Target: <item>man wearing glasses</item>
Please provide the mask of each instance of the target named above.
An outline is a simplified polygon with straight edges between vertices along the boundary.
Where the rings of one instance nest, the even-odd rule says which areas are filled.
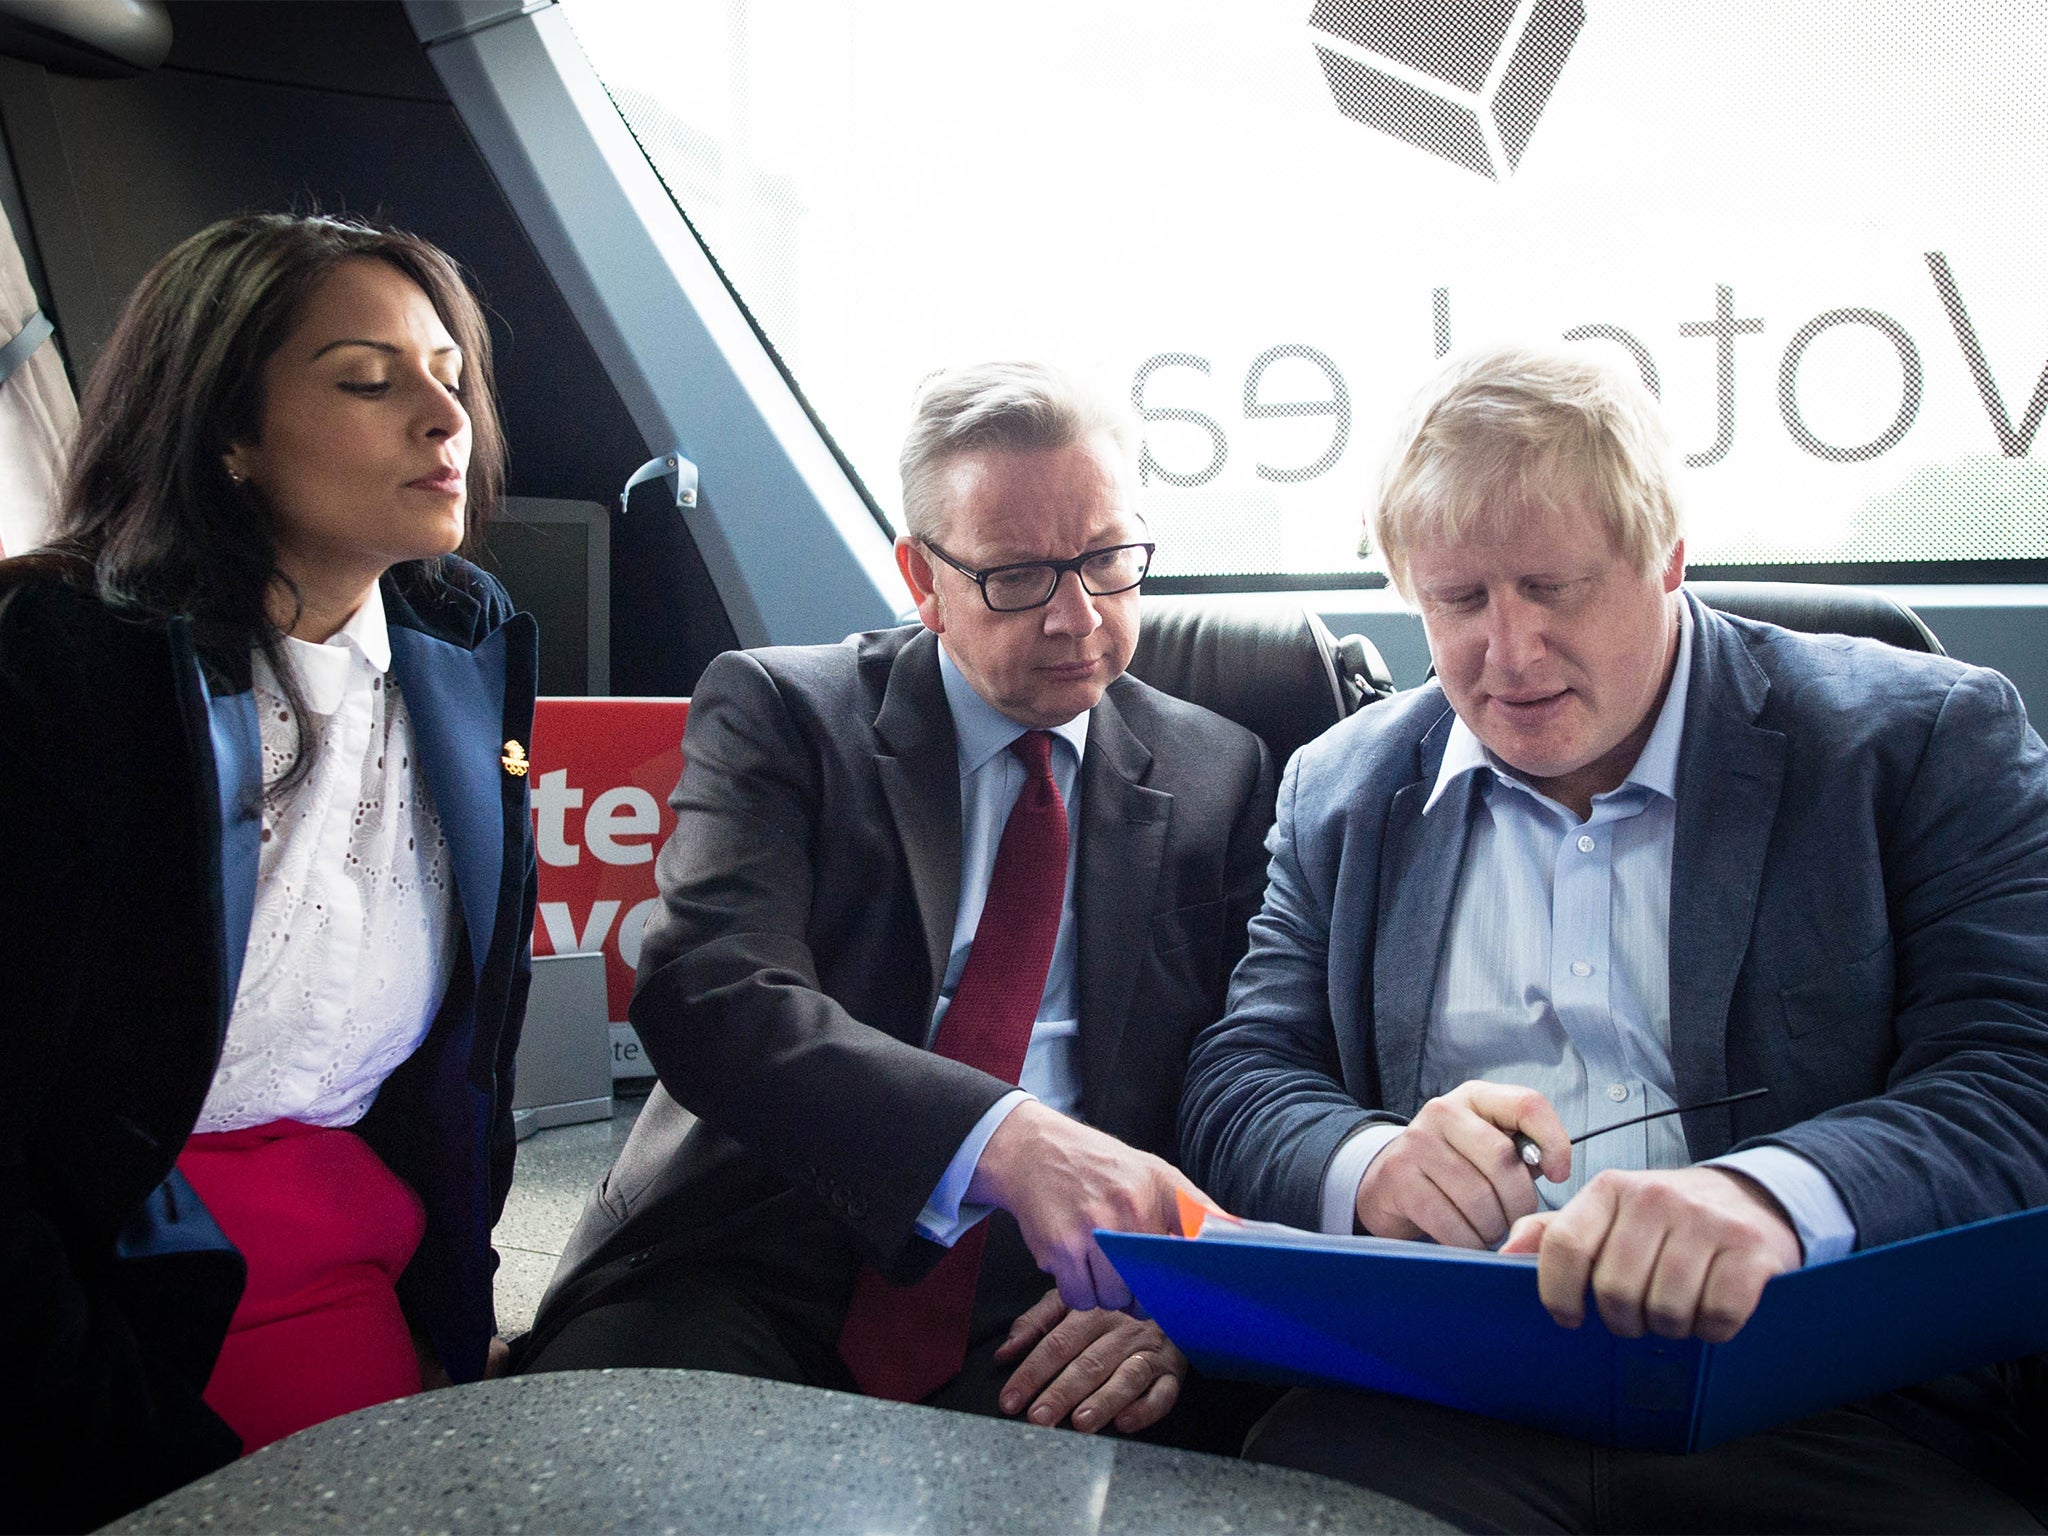
[[[921,624],[824,646],[725,654],[706,670],[692,704],[675,830],[657,864],[665,908],[647,927],[632,1018],[662,1081],[571,1242],[524,1356],[529,1370],[638,1365],[722,1369],[1096,1430],[1141,1431],[1179,1397],[1187,1363],[1152,1323],[1118,1312],[1131,1298],[1092,1240],[1094,1228],[1176,1231],[1175,1111],[1190,1038],[1215,1018],[1262,889],[1274,770],[1252,733],[1127,677],[1153,544],[1134,508],[1133,426],[1045,367],[1001,363],[944,375],[924,392],[901,458],[906,526],[896,554]]]

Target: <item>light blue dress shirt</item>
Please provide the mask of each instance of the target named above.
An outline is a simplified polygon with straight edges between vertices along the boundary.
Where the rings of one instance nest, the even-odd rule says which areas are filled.
[[[1069,830],[1067,875],[1059,931],[1017,1089],[997,1101],[968,1134],[918,1217],[918,1233],[948,1246],[988,1213],[990,1206],[962,1203],[982,1152],[1001,1121],[1021,1103],[1034,1097],[1061,1113],[1080,1119],[1076,939],[1074,883],[1078,849],[1079,768],[1087,737],[1088,716],[1085,712],[1053,730],[1051,770],[1065,804]],[[957,741],[961,791],[962,837],[959,903],[949,960],[925,1044],[932,1045],[965,967],[987,895],[1003,828],[1028,775],[1023,765],[1007,748],[1030,729],[1001,714],[972,688],[940,640],[940,669]]]
[[[1545,1095],[1573,1136],[1677,1104],[1671,1059],[1668,957],[1677,775],[1692,652],[1692,618],[1683,603],[1673,682],[1644,749],[1622,785],[1594,798],[1586,821],[1519,779],[1459,720],[1453,726],[1425,814],[1435,811],[1450,786],[1468,772],[1488,774],[1457,882],[1432,998],[1420,1083],[1425,1098],[1478,1078],[1533,1088]],[[1856,1228],[1832,1185],[1812,1163],[1782,1148],[1758,1148],[1726,1154],[1710,1163],[1740,1171],[1766,1188],[1790,1215],[1810,1264],[1853,1249]],[[1586,1141],[1573,1149],[1572,1177],[1562,1185],[1536,1179],[1542,1206],[1558,1209],[1600,1171],[1681,1168],[1690,1162],[1679,1115]],[[1359,1184],[1372,1160],[1403,1131],[1400,1126],[1368,1125],[1343,1144],[1326,1174],[1321,1215],[1324,1231],[1351,1232]]]

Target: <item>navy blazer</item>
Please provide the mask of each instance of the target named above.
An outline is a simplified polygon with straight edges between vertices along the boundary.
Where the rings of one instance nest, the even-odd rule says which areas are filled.
[[[4,1429],[34,1475],[14,1516],[55,1527],[99,1522],[231,1458],[240,1446],[198,1399],[240,1289],[242,1264],[173,1167],[217,1066],[254,905],[260,819],[259,742],[246,653],[203,667],[187,623],[125,619],[24,560],[0,591],[0,997],[0,1062],[24,1111],[0,1119],[0,1261],[12,1303],[0,1313],[21,1421]],[[383,580],[394,679],[407,700],[422,770],[449,842],[459,911],[460,959],[426,1041],[387,1081],[357,1131],[422,1198],[429,1221],[400,1295],[454,1380],[480,1377],[494,1322],[489,1232],[511,1182],[511,1068],[525,1002],[534,893],[526,782],[501,765],[506,741],[528,742],[537,670],[534,626],[489,575],[451,556],[431,575]]]
[[[1688,1150],[1697,1161],[1742,1145],[1778,1144],[1808,1157],[1836,1186],[1865,1247],[2048,1202],[2048,757],[2010,684],[1996,673],[1859,639],[1808,636],[1716,613],[1688,595],[1696,630],[1679,774],[1670,925],[1671,1048],[1681,1102],[1767,1085],[1767,1099],[1684,1116]],[[1315,1228],[1323,1175],[1338,1145],[1362,1122],[1405,1119],[1419,1109],[1422,1050],[1452,896],[1482,784],[1474,774],[1423,816],[1454,714],[1434,683],[1346,720],[1296,755],[1282,782],[1266,900],[1232,984],[1228,1014],[1195,1043],[1181,1106],[1181,1146],[1188,1173],[1233,1211]]]

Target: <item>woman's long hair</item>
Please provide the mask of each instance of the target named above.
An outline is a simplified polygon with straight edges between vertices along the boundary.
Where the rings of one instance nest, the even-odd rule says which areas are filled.
[[[262,370],[294,329],[309,295],[344,261],[361,257],[385,261],[421,287],[463,355],[464,399],[472,434],[464,539],[466,550],[497,508],[503,490],[505,452],[493,387],[489,332],[480,307],[451,258],[416,235],[345,216],[258,214],[222,220],[186,240],[155,264],[132,295],[93,369],[80,401],[81,428],[49,546],[108,606],[135,614],[189,619],[200,652],[214,665],[255,648],[284,684],[302,735],[293,766],[273,789],[298,780],[308,767],[303,703],[270,602],[274,588],[298,596],[278,567],[271,514],[252,486],[231,482],[223,460],[234,444],[259,441],[263,409]],[[432,580],[436,562],[422,561],[416,578]]]

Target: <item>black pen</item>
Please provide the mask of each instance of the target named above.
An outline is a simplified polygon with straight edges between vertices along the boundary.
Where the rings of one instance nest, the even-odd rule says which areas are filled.
[[[1696,1104],[1676,1106],[1651,1112],[1585,1132],[1570,1139],[1570,1144],[1574,1146],[1590,1138],[1669,1116],[1721,1107],[1766,1096],[1770,1090],[1766,1087],[1749,1090]],[[1536,1143],[1526,1135],[1518,1132],[1512,1136],[1521,1161],[1533,1169],[1541,1164],[1542,1154]]]

